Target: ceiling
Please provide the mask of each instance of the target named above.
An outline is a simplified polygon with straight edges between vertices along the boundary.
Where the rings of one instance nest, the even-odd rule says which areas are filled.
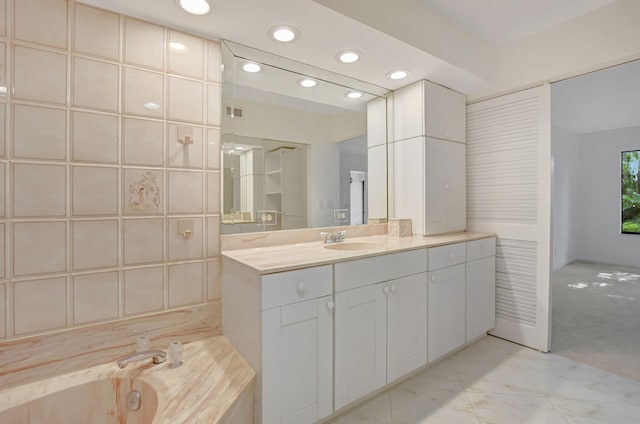
[[[340,0],[216,0],[214,13],[201,17],[189,15],[178,8],[173,0],[80,0],[88,4],[215,39],[227,39],[394,90],[417,80],[426,78],[466,94],[487,90],[491,85],[490,70],[493,65],[491,52],[496,46],[544,29],[608,3],[612,0],[404,0],[354,0],[347,2]],[[269,38],[267,33],[270,28],[282,24],[293,25],[300,30],[301,38],[290,44],[277,43]],[[347,48],[362,51],[362,58],[358,63],[347,65],[335,61],[336,53]],[[393,81],[386,78],[386,72],[399,68],[411,70],[411,75],[405,80]],[[376,16],[389,24],[381,30],[367,20]],[[422,32],[435,29],[448,36],[442,38],[423,36]],[[407,16],[430,23],[429,25],[406,25]],[[474,69],[471,58],[482,64]],[[344,14],[342,8],[352,8],[351,13]]]

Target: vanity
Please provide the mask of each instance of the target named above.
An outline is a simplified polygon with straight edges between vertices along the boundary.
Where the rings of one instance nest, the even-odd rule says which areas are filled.
[[[302,241],[295,243],[223,251],[222,271],[223,291],[223,330],[226,337],[257,371],[256,423],[313,423],[338,414],[356,402],[424,368],[485,334],[495,324],[495,237],[491,234],[461,232],[438,236],[393,237],[383,234],[347,238],[344,243],[324,244],[319,241]]]

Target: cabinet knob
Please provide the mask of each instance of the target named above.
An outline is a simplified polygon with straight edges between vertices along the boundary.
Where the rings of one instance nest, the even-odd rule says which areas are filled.
[[[386,295],[388,295],[390,291],[389,286],[385,285],[383,288],[383,293]]]
[[[335,307],[335,305],[334,301],[328,301],[326,306],[329,311],[333,311]]]
[[[448,184],[445,184],[445,189],[448,190],[450,189],[450,184],[446,183]]]
[[[431,276],[431,281],[436,281],[436,276],[434,275]]]
[[[396,289],[395,283],[394,285],[393,283],[390,287],[390,291],[392,294],[395,293]]]
[[[303,295],[306,289],[304,282],[298,282],[296,287],[299,294],[302,295]]]
[[[454,258],[454,254],[453,253],[449,253],[448,255],[448,259],[450,259],[450,260]]]

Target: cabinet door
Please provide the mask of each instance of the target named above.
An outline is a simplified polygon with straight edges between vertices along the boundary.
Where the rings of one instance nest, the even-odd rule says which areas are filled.
[[[434,83],[429,82],[425,82],[425,125],[426,135],[443,139],[461,142],[465,142],[466,100],[464,95]]]
[[[495,327],[495,256],[490,256],[484,258],[467,262],[466,283],[466,341],[469,341],[485,333],[489,330]]]
[[[428,273],[428,358],[430,362],[459,347],[465,343],[465,265],[461,264]]]
[[[427,138],[425,153],[426,172],[425,227],[427,235],[465,230],[466,226],[466,169],[465,144]]]
[[[386,384],[386,304],[387,298],[385,293],[388,288],[387,283],[379,283],[335,294],[335,409],[338,409]]]
[[[322,298],[314,299],[263,311],[262,316],[262,338],[263,342],[262,371],[262,424],[299,424],[312,423],[332,413],[332,365],[333,349],[332,341],[333,315],[333,303],[330,295]]]
[[[388,306],[387,365],[387,382],[391,382],[408,373],[426,364],[427,358],[427,272],[393,280],[389,282]]]

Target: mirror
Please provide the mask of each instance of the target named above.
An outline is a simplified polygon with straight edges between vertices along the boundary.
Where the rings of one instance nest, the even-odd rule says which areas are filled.
[[[362,224],[387,221],[386,137],[386,96],[389,90],[228,41],[223,41],[222,130],[222,234]]]

